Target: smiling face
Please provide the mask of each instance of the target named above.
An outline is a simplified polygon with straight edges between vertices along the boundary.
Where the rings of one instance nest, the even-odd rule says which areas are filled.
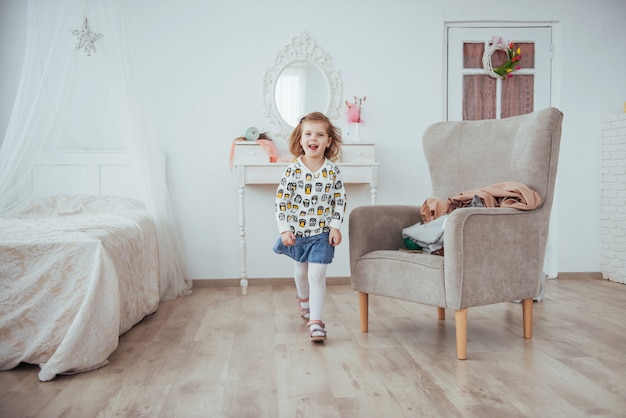
[[[327,129],[328,128],[326,123],[321,121],[304,121],[302,124],[302,132],[300,142],[306,157],[316,160],[323,159],[327,148],[332,144],[332,138],[328,136]]]

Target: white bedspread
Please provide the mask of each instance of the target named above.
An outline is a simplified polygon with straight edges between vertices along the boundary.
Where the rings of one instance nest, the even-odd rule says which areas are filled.
[[[136,201],[111,197],[69,196],[56,196],[34,206],[17,218],[0,218],[0,370],[10,369],[22,362],[40,364],[39,380],[46,381],[53,379],[57,374],[74,373],[91,370],[105,365],[110,354],[116,349],[120,335],[158,308],[159,298],[157,246],[154,226],[143,206]]]

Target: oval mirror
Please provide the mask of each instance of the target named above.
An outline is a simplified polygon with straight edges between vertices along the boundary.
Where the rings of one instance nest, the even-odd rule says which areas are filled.
[[[314,111],[320,111],[327,114],[330,102],[329,85],[328,81],[323,71],[315,65],[306,61],[295,61],[285,66],[278,76],[274,90],[274,98],[278,114],[284,122],[293,127],[297,125],[299,118],[308,113]]]
[[[277,54],[274,65],[268,69],[264,79],[264,95],[266,107],[266,115],[276,127],[276,136],[288,136],[297,124],[299,119],[306,114],[313,111],[320,111],[326,114],[331,119],[336,118],[341,100],[341,82],[338,72],[332,68],[330,56],[318,46],[307,33],[303,33],[297,36]]]

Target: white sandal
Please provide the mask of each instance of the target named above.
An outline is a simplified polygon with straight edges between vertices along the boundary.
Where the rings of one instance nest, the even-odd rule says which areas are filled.
[[[312,342],[316,342],[325,341],[327,337],[326,335],[325,324],[320,320],[310,320],[307,324],[308,329],[309,327],[310,339]]]

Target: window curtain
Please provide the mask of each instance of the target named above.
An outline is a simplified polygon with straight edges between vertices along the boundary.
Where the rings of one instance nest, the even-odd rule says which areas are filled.
[[[133,177],[143,202],[155,221],[159,256],[160,300],[167,300],[191,293],[191,280],[187,279],[182,245],[175,220],[173,206],[166,180],[162,175],[163,156],[152,132],[141,96],[129,29],[131,24],[125,2],[121,0],[28,0],[26,47],[16,99],[0,150],[0,216],[12,216],[29,205],[40,185],[32,183],[30,175],[35,158],[45,158],[45,151],[65,150],[116,149],[129,151],[133,160]],[[83,28],[86,17],[91,31],[102,34],[94,43],[96,50],[75,49],[78,40],[70,31]]]

